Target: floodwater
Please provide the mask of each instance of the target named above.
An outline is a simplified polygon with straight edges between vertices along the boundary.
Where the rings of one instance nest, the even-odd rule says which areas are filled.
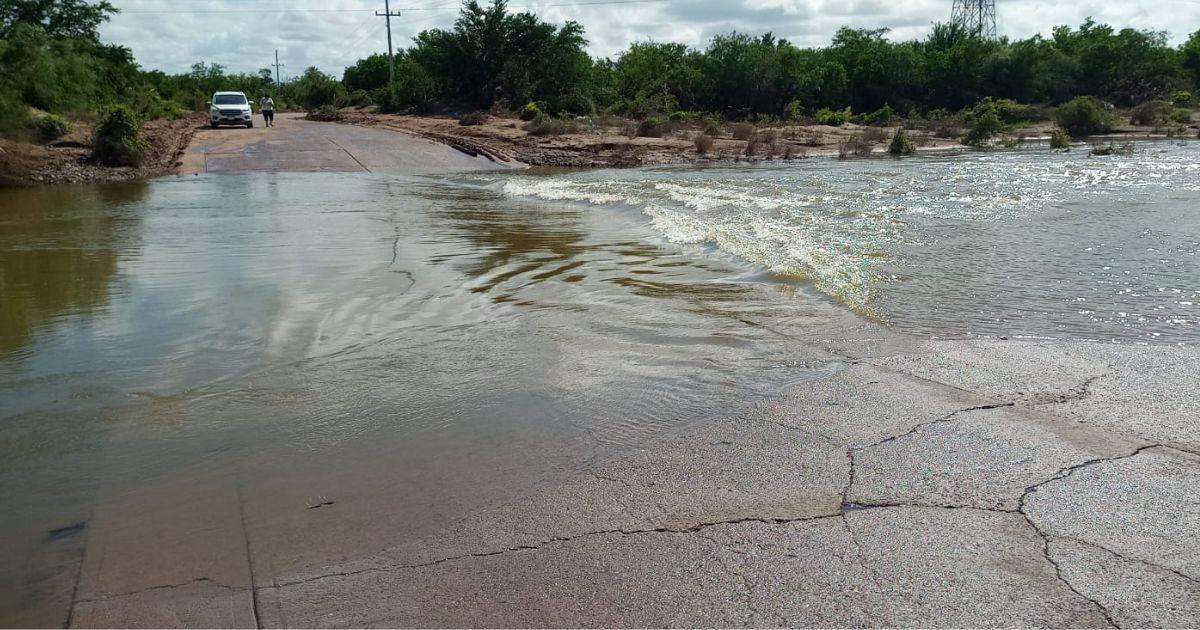
[[[155,545],[112,551],[133,521],[155,522],[147,535],[172,540],[170,510],[188,511],[194,486],[232,475],[243,514],[279,572],[329,563],[432,531],[446,523],[690,422],[728,416],[787,385],[825,373],[830,357],[814,340],[859,322],[812,291],[760,282],[761,269],[738,259],[664,241],[640,213],[518,198],[480,181],[382,177],[356,174],[261,174],[4,192],[0,200],[0,264],[3,300],[0,340],[0,552],[0,622],[60,624],[84,554],[106,553],[105,571],[124,561],[127,573],[168,562]],[[326,499],[336,506],[337,521],[311,522]],[[187,487],[176,500],[153,489]]]
[[[673,243],[713,243],[721,250],[767,268],[780,277],[803,280],[851,309],[905,332],[944,337],[1001,336],[1180,343],[1200,341],[1200,142],[1138,142],[1134,156],[1091,157],[1085,147],[1057,154],[1042,146],[1021,150],[843,162],[825,159],[773,165],[578,173],[564,178],[510,177],[501,185],[512,194],[544,199],[638,208]]]
[[[219,560],[223,552],[204,538],[237,519],[251,567],[282,574],[354,557],[438,527],[693,422],[726,418],[787,387],[835,370],[827,341],[881,335],[879,324],[922,336],[1004,335],[1172,344],[1200,340],[1200,144],[1152,143],[1127,158],[1036,150],[844,162],[816,159],[776,165],[400,178],[355,174],[268,174],[168,179],[137,183],[0,192],[0,625],[62,624],[88,555],[104,554],[107,571],[135,573],[170,556],[143,537],[193,544]],[[193,495],[218,496],[226,483],[237,500],[230,517],[205,508],[206,530],[187,530]]]

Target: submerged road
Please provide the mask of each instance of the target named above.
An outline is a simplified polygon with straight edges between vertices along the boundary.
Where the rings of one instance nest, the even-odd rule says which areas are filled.
[[[594,627],[641,626],[684,627],[1186,627],[1200,625],[1200,436],[1194,416],[1196,351],[1081,343],[961,342],[892,342],[881,356],[878,344],[834,343],[828,349],[836,369],[824,380],[798,385],[786,396],[739,418],[691,427],[562,479],[559,487],[516,492],[502,504],[424,536],[362,526],[345,509],[383,493],[366,469],[335,498],[306,506],[227,472],[162,484],[113,499],[92,518],[88,547],[67,616],[69,625],[87,627]],[[306,534],[299,537],[267,527],[263,514],[289,510]],[[373,537],[379,551],[360,556],[340,549],[343,539]],[[303,558],[341,554],[343,560],[317,565]],[[388,522],[386,501],[378,506],[378,521]]]
[[[405,496],[377,461],[348,459],[336,475],[263,480],[250,462],[239,468],[198,467],[129,487],[105,486],[88,521],[47,534],[66,568],[39,584],[40,615],[4,621],[1,625],[96,627],[683,627],[1194,627],[1200,625],[1200,433],[1196,409],[1200,352],[1196,348],[1040,341],[925,341],[870,326],[812,342],[812,360],[824,373],[735,418],[687,425],[618,453],[587,462],[548,486],[513,488],[494,505],[419,535],[398,524],[397,513],[429,509]],[[279,171],[454,172],[495,165],[407,135],[282,117],[277,128],[205,130],[197,135],[181,173]],[[169,423],[180,408],[172,398],[153,410]],[[136,462],[114,462],[136,478]]]
[[[237,127],[207,128],[197,132],[183,159],[183,164],[178,170],[180,174],[308,171],[333,172],[372,172],[417,175],[461,172],[505,167],[482,157],[473,157],[447,146],[403,133],[342,124],[305,121],[301,114],[279,114],[274,127],[264,127],[260,117],[252,129]]]

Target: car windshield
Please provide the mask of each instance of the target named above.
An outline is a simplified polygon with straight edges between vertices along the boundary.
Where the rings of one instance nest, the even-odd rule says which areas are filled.
[[[245,105],[247,101],[243,95],[225,94],[227,95],[216,95],[214,101],[215,105]]]

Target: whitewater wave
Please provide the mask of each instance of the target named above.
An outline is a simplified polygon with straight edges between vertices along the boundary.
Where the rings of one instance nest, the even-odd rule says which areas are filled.
[[[1147,148],[1136,160],[1025,152],[1005,152],[903,161],[873,160],[846,163],[812,160],[790,165],[740,166],[704,169],[654,169],[619,171],[592,171],[547,177],[522,175],[509,177],[502,183],[505,195],[600,205],[622,205],[640,209],[667,240],[678,243],[705,243],[779,274],[803,279],[862,313],[878,314],[873,304],[884,286],[902,277],[920,276],[905,259],[903,252],[934,245],[947,228],[986,236],[988,225],[1021,222],[1051,206],[1062,208],[1062,203],[1151,186],[1195,192],[1200,165],[1185,152]]]

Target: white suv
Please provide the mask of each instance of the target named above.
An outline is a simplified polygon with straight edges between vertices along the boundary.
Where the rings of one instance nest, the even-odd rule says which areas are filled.
[[[241,92],[215,92],[209,104],[210,124],[214,129],[223,124],[230,124],[243,125],[250,129],[254,126],[252,110],[250,103],[245,94]]]

